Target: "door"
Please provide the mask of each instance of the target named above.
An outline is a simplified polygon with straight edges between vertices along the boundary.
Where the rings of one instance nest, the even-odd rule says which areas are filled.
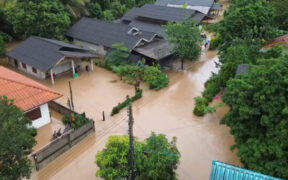
[[[14,61],[15,68],[16,66],[18,69],[18,62],[15,58]]]

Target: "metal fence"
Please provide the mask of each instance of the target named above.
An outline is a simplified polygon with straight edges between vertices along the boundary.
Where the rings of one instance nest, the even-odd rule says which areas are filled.
[[[94,120],[88,119],[87,123],[81,127],[77,129],[72,129],[63,134],[63,135],[52,141],[48,144],[36,152],[35,151],[32,155],[35,164],[36,170],[39,170],[65,152],[75,145],[83,139],[90,134],[95,132]],[[70,113],[70,110],[63,106],[55,102],[51,102],[53,103],[49,103],[49,107],[53,109],[54,109],[62,114],[65,114]]]

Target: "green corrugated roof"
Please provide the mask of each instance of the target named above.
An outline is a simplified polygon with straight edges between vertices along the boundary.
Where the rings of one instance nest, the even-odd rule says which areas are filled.
[[[282,180],[280,179],[269,176],[259,173],[258,173],[248,170],[238,167],[233,166],[231,165],[216,161],[213,161],[212,164],[211,172],[209,180]]]

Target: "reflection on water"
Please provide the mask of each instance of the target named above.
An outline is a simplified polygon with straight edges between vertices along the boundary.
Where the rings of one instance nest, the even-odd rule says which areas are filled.
[[[148,137],[152,131],[159,133],[164,133],[170,138],[176,135],[177,139],[177,145],[181,153],[181,162],[178,169],[179,179],[192,179],[201,180],[208,179],[212,160],[218,160],[236,165],[240,165],[239,160],[234,153],[229,150],[234,141],[232,136],[230,135],[228,127],[219,125],[219,121],[228,110],[226,107],[219,108],[217,112],[203,117],[197,117],[193,115],[192,110],[194,106],[194,97],[199,96],[203,90],[205,81],[210,77],[211,73],[219,71],[215,68],[215,62],[218,60],[216,51],[204,52],[199,61],[193,62],[185,62],[186,69],[184,72],[180,71],[172,70],[165,71],[168,75],[170,79],[170,86],[159,91],[150,91],[146,85],[141,85],[144,90],[144,97],[133,104],[134,116],[135,121],[134,130],[134,134],[141,139]],[[34,171],[31,179],[61,179],[65,180],[82,179],[98,179],[95,174],[97,168],[94,162],[96,153],[104,147],[107,139],[110,135],[121,134],[127,134],[127,127],[126,111],[124,110],[118,115],[111,117],[109,115],[113,106],[117,105],[118,102],[123,101],[126,95],[131,95],[135,92],[133,87],[121,82],[115,74],[100,68],[96,67],[93,72],[82,72],[77,79],[72,79],[71,75],[67,75],[56,79],[55,84],[52,86],[49,80],[44,83],[59,92],[64,94],[65,96],[57,101],[65,106],[69,95],[68,80],[70,80],[72,84],[76,111],[80,112],[85,111],[89,117],[94,118],[96,129],[96,135],[92,135],[63,155],[39,172]],[[106,121],[102,122],[102,111],[105,111],[106,117]]]

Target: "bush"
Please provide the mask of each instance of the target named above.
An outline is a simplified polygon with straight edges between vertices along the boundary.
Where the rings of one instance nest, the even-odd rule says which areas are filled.
[[[208,103],[207,104],[207,100],[199,96],[194,98],[195,102],[195,106],[193,112],[195,115],[199,116],[203,116],[205,113],[205,109]]]
[[[76,114],[75,112],[74,116],[74,120],[72,122],[71,126],[72,128],[77,129],[86,124],[88,120],[87,118],[86,118],[84,113],[82,114]],[[62,123],[65,124],[70,124],[70,119],[68,115],[64,115],[62,118]]]
[[[72,123],[71,127],[75,129],[77,129],[81,127],[86,124],[88,120],[84,115],[80,114],[74,114],[74,121]]]
[[[221,41],[220,40],[220,34],[217,33],[215,36],[213,36],[210,42],[209,50],[210,48],[210,50],[214,50],[219,47]]]
[[[144,71],[144,75],[143,80],[149,85],[150,89],[153,89],[158,90],[162,88],[167,86],[169,82],[169,80],[166,74],[165,74],[159,70],[159,68],[152,66],[148,67],[146,67]]]
[[[130,102],[133,102],[141,98],[142,96],[143,91],[140,89],[135,91],[135,95],[131,98],[127,99],[123,102],[122,103],[118,103],[118,105],[114,107],[113,108],[111,113],[111,117],[112,116],[120,112],[120,110],[128,106]]]
[[[67,124],[71,121],[69,121],[69,116],[68,115],[64,115],[62,118],[62,122],[63,124]]]
[[[202,94],[203,98],[204,98],[209,102],[211,102],[216,94],[220,91],[219,83],[219,79],[218,75],[213,75],[205,84],[205,89],[203,93]]]

